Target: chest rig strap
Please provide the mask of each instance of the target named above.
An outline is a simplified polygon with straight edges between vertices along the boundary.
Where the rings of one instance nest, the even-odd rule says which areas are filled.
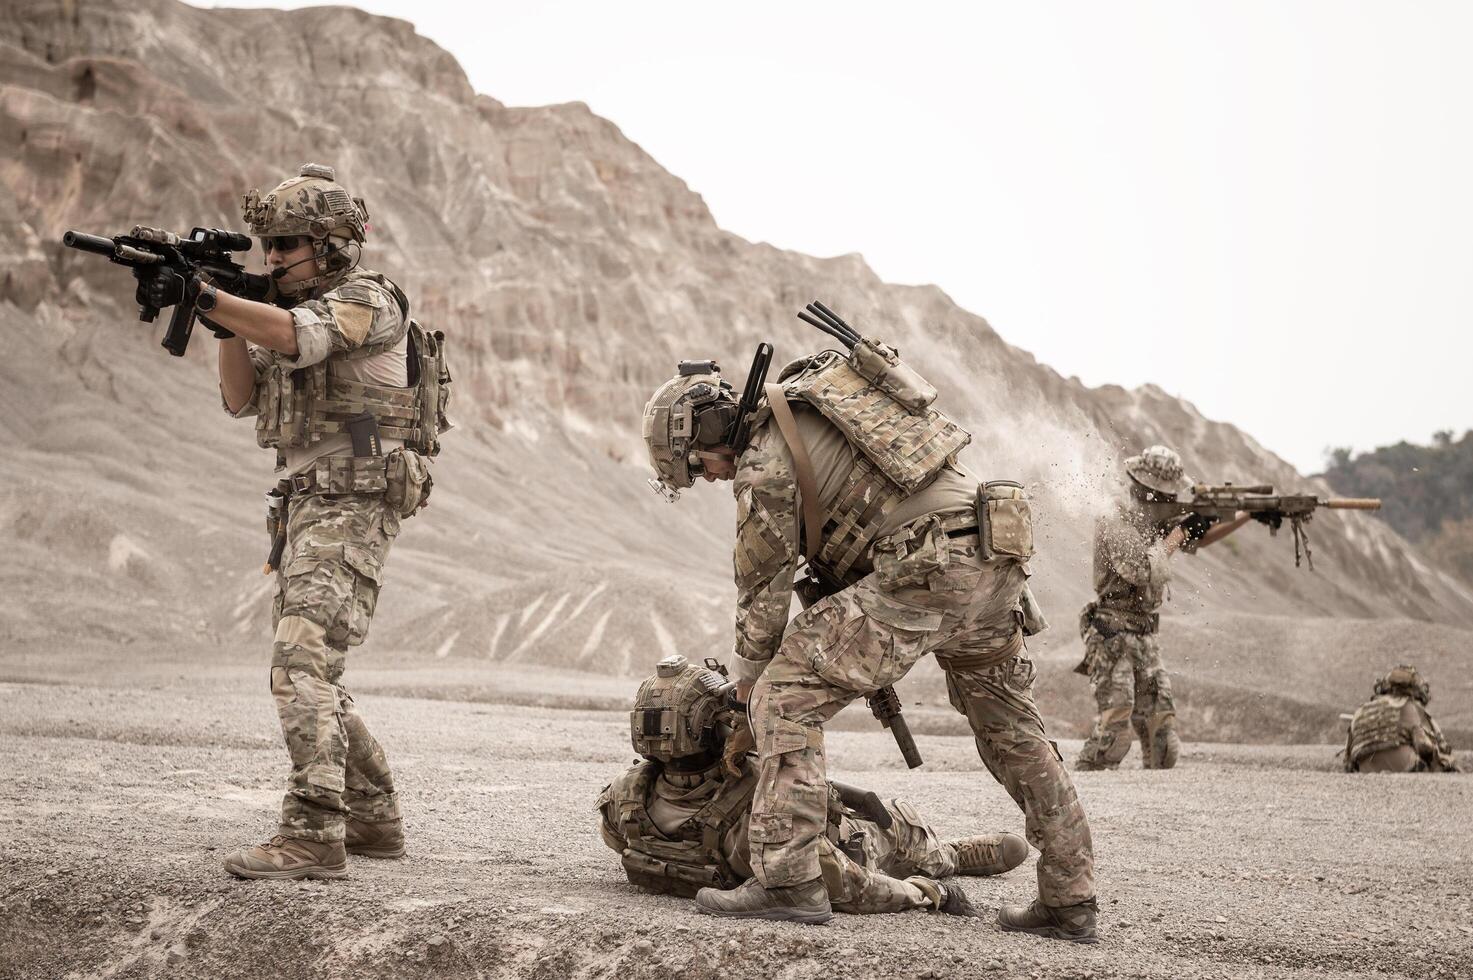
[[[781,385],[769,383],[764,387],[773,419],[787,444],[793,458],[802,511],[803,527],[803,555],[811,560],[818,556],[824,521],[818,498],[817,484],[811,460],[798,431],[796,421]]]

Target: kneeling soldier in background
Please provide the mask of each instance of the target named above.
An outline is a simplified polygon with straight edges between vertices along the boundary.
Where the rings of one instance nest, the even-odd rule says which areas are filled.
[[[1359,707],[1351,717],[1345,752],[1345,771],[1350,772],[1459,772],[1448,742],[1426,708],[1430,698],[1430,687],[1411,665],[1399,665],[1374,683],[1375,696]]]

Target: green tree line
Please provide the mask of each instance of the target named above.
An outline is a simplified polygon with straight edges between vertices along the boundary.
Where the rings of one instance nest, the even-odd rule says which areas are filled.
[[[1324,478],[1338,494],[1349,496],[1375,496],[1384,500],[1381,516],[1405,537],[1421,546],[1428,556],[1469,583],[1473,583],[1473,429],[1455,439],[1451,430],[1436,433],[1430,446],[1402,442],[1356,455],[1347,447],[1328,450]]]

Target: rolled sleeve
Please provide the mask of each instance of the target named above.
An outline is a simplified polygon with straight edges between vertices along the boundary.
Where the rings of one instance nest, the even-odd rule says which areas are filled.
[[[222,388],[220,392],[222,410],[233,418],[245,418],[258,415],[260,410],[260,398],[265,378],[272,365],[273,354],[260,346],[251,346],[248,353],[254,372],[254,386],[251,396],[238,412],[232,411],[227,403]]]
[[[290,311],[295,326],[298,352],[294,358],[281,355],[282,362],[294,369],[307,367],[325,360],[333,349],[329,323],[323,318],[316,302],[312,302],[294,307]]]
[[[758,659],[749,659],[733,652],[729,669],[732,680],[739,683],[748,684],[755,682],[762,674],[770,662],[770,658]]]

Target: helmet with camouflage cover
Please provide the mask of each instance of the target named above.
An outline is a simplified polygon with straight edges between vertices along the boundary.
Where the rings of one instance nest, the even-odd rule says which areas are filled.
[[[1173,450],[1163,445],[1152,445],[1138,455],[1127,458],[1124,465],[1127,475],[1138,485],[1148,490],[1173,497],[1191,483],[1184,475],[1180,456]]]
[[[1401,663],[1376,681],[1374,690],[1377,695],[1398,695],[1414,698],[1424,704],[1430,702],[1430,685],[1422,679],[1414,666]]]
[[[334,168],[319,164],[307,164],[301,167],[298,174],[283,181],[263,196],[253,188],[242,199],[242,214],[254,236],[265,238],[288,236],[308,236],[313,240],[318,277],[280,286],[284,292],[299,292],[319,285],[328,278],[352,267],[357,261],[356,249],[349,253],[349,245],[362,245],[366,239],[368,212],[362,198],[353,197],[335,179]]]
[[[730,384],[721,379],[719,366],[713,361],[682,361],[676,376],[663,384],[648,401],[643,412],[642,432],[656,476],[649,484],[672,502],[680,490],[691,486],[700,470],[699,453],[720,445],[737,414],[737,400]]]
[[[706,769],[717,762],[727,733],[723,720],[728,710],[723,689],[727,682],[723,675],[711,667],[690,664],[682,655],[671,655],[659,661],[655,674],[640,685],[630,717],[632,746],[637,754],[679,770],[697,771]]]

